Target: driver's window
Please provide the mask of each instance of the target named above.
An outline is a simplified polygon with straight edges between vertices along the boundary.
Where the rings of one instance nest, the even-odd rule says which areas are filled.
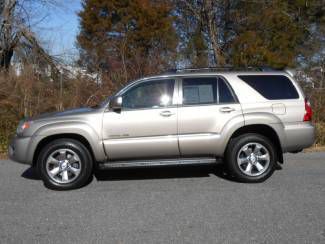
[[[133,87],[129,90],[122,96],[123,98],[122,107],[128,109],[134,109],[155,108],[166,107],[171,105],[173,96],[174,89],[174,85],[175,81],[171,79],[165,80],[157,80],[145,82],[140,84]]]

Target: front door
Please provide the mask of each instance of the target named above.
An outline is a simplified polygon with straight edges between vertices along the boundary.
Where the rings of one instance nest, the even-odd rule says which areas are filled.
[[[104,113],[103,122],[103,134],[104,146],[110,160],[127,159],[154,158],[157,157],[175,157],[179,156],[179,152],[177,134],[177,119],[176,90],[175,80],[171,79],[161,79],[159,80],[152,80],[139,82],[129,88],[122,94],[122,107],[121,111],[108,111]]]

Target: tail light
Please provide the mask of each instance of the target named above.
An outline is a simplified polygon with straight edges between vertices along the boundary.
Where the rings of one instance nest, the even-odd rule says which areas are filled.
[[[312,110],[310,102],[309,103],[308,99],[305,98],[305,112],[304,116],[303,121],[311,121],[312,119]]]

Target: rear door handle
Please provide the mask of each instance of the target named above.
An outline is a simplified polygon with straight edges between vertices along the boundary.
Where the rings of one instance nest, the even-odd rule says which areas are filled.
[[[175,114],[170,111],[163,111],[159,114],[164,117],[169,117]]]
[[[235,111],[235,109],[230,107],[223,107],[219,109],[220,112],[227,113],[234,111]]]

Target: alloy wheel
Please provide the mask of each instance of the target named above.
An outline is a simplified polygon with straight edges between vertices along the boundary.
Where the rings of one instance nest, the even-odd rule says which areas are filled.
[[[244,145],[239,151],[237,155],[237,163],[242,173],[249,176],[258,176],[264,173],[268,168],[270,164],[270,154],[267,148],[261,144],[256,142],[252,142]]]
[[[81,162],[80,158],[77,153],[70,149],[59,149],[50,154],[46,161],[46,169],[47,173],[51,179],[57,183],[62,184],[66,184],[74,181],[79,175],[81,171]]]

